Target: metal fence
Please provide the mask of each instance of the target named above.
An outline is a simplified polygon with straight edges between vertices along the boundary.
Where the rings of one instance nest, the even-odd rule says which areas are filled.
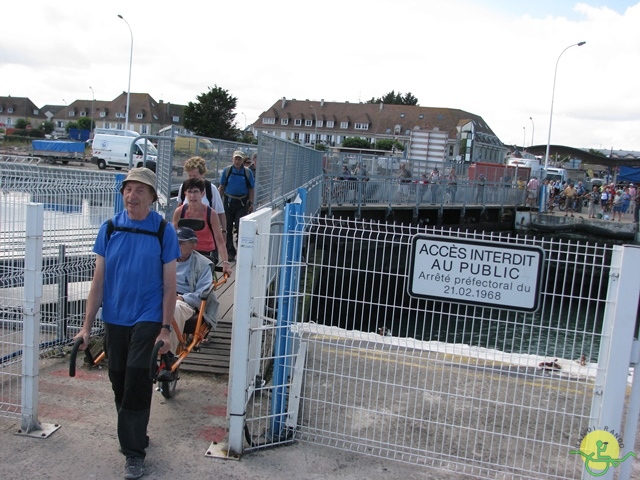
[[[23,333],[27,287],[39,295],[39,348],[41,358],[57,354],[75,333],[83,321],[84,305],[89,289],[95,262],[92,249],[96,234],[103,221],[113,215],[116,192],[116,174],[43,166],[38,161],[15,157],[13,162],[0,162],[0,333],[0,362],[2,369],[0,375],[0,416],[20,416],[21,392],[21,363],[24,345]],[[33,254],[26,253],[27,209],[28,204],[43,204],[42,234],[42,259],[40,283],[34,284],[25,281],[26,260]],[[96,322],[95,329],[100,332],[101,322]]]
[[[39,340],[37,344],[40,358],[59,354],[83,324],[85,307],[95,264],[92,248],[100,225],[123,207],[118,190],[124,173],[49,166],[35,157],[3,155],[0,159],[0,416],[20,417],[24,401],[21,397],[22,365],[25,340],[23,336],[27,299],[31,297],[25,286],[30,286],[39,303],[37,315]],[[255,150],[262,152],[256,177],[256,199],[258,204],[281,211],[285,203],[296,198],[299,186],[306,185],[307,204],[317,212],[320,206],[321,188],[321,159],[318,152],[292,143],[273,138],[261,138],[262,144]],[[41,272],[35,285],[25,281],[27,234],[27,207],[30,203],[44,205]],[[158,192],[165,192],[162,203],[157,204],[158,210],[170,217],[176,204],[167,198],[172,182],[172,146],[176,140],[167,141],[166,137],[158,136],[159,154],[157,170]],[[234,150],[257,147],[231,142],[213,141],[221,168],[229,164]],[[94,325],[94,334],[101,334],[102,324],[99,319]]]
[[[248,287],[236,292],[228,411],[230,415],[229,446],[236,453],[299,440],[469,475],[475,478],[578,478],[585,473],[585,463],[575,451],[588,430],[597,426],[620,433],[633,337],[637,338],[638,284],[631,278],[640,265],[637,249],[555,239],[423,229],[415,227],[322,218],[285,215],[284,233],[269,233],[268,212],[258,212],[240,226],[249,239],[238,259],[237,281]],[[407,293],[412,238],[419,233],[428,233],[446,241],[485,241],[497,246],[540,247],[544,253],[539,310],[532,312],[504,308],[496,301],[483,306],[464,302],[414,298]],[[275,264],[262,254],[271,242],[281,246],[281,255]],[[627,450],[634,447],[635,430],[633,417],[626,429]],[[617,281],[625,278],[625,311],[617,307],[622,291]],[[268,268],[279,272],[267,282],[259,281]],[[621,251],[635,254],[622,261]]]

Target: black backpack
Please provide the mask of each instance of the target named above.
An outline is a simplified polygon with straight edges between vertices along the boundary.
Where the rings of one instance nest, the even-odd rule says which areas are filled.
[[[225,168],[224,172],[225,184],[224,182],[225,189],[227,185],[228,185],[230,177],[231,174],[238,175],[240,175],[236,173],[232,173],[232,171],[233,165],[230,165]],[[252,189],[251,184],[249,178],[249,173],[248,175],[249,168],[244,166],[243,165],[243,169],[245,180],[246,185],[248,190]]]

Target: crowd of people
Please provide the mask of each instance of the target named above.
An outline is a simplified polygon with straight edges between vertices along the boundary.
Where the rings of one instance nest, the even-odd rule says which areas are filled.
[[[104,325],[104,347],[107,354],[108,374],[114,394],[117,430],[121,453],[125,456],[124,479],[138,479],[144,474],[144,461],[149,441],[147,430],[150,417],[153,383],[150,374],[150,359],[155,343],[162,341],[161,355],[175,353],[179,340],[174,331],[173,324],[181,329],[199,306],[200,295],[212,281],[211,265],[221,262],[223,273],[231,274],[230,262],[235,260],[237,250],[233,233],[238,230],[240,218],[252,211],[255,185],[254,175],[256,158],[252,161],[240,150],[233,152],[232,164],[223,170],[218,190],[205,178],[206,166],[202,157],[192,157],[184,165],[188,177],[179,190],[179,204],[170,223],[151,207],[158,199],[156,173],[144,167],[131,169],[122,183],[123,210],[102,225],[95,242],[96,265],[88,298],[83,326],[74,339],[82,340],[81,350],[88,348],[93,324],[100,308]],[[203,313],[211,328],[215,327],[217,304],[213,297]],[[179,225],[182,218],[197,222],[200,228]],[[170,375],[166,370],[159,374]]]
[[[548,196],[546,200],[547,210],[552,212],[559,202],[564,202],[565,208],[565,216],[574,216],[574,212],[582,212],[583,206],[588,206],[588,218],[601,218],[621,221],[628,214],[634,214],[634,221],[637,221],[637,208],[640,203],[639,192],[634,183],[616,185],[615,183],[604,184],[600,186],[594,185],[589,192],[580,180],[576,183],[545,180],[546,191]]]

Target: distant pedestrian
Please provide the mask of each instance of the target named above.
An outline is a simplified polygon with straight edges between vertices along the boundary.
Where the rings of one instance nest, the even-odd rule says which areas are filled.
[[[253,210],[254,194],[255,182],[253,172],[248,168],[244,166],[245,155],[242,151],[238,150],[233,153],[232,164],[228,166],[223,170],[220,181],[219,192],[223,198],[227,225],[226,245],[229,257],[229,261],[235,261],[237,250],[234,241],[234,229],[239,232],[240,219],[249,213]]]
[[[478,177],[477,181],[476,190],[476,204],[480,205],[484,205],[485,199],[485,190],[486,180],[484,174],[481,173]]]

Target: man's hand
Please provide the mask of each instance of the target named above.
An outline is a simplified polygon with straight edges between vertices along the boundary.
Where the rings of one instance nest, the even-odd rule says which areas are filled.
[[[160,334],[157,336],[155,344],[162,340],[164,344],[160,350],[159,351],[160,354],[164,354],[168,352],[170,348],[170,334],[169,330],[165,328],[161,328]]]
[[[83,329],[82,328],[74,338],[74,344],[77,339],[81,339],[84,341],[83,342],[79,347],[80,350],[84,351],[89,345],[90,336],[90,332]]]

